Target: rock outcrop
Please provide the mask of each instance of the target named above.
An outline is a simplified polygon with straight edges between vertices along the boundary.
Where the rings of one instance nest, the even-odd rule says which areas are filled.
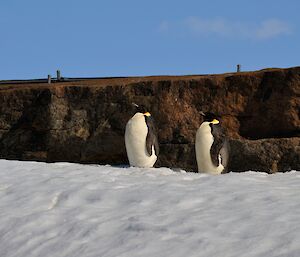
[[[157,122],[161,151],[157,166],[179,167],[188,170],[196,170],[196,162],[194,148],[194,142],[196,131],[202,120],[200,111],[212,111],[222,116],[223,125],[226,129],[231,142],[232,158],[229,169],[233,171],[260,170],[268,172],[287,171],[293,169],[300,170],[300,67],[286,69],[270,69],[254,72],[196,76],[117,78],[89,79],[67,79],[49,84],[43,81],[19,82],[0,82],[0,158],[25,160],[54,161],[67,161],[85,163],[118,164],[128,163],[124,143],[124,133],[126,122],[133,114],[132,102],[146,104]]]

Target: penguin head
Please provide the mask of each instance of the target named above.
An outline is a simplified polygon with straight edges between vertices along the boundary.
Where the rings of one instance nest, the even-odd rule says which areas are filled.
[[[218,116],[213,113],[209,112],[200,112],[200,113],[203,117],[203,122],[208,122],[210,124],[216,125],[220,123],[220,120]]]
[[[152,116],[151,115],[150,113],[144,105],[138,105],[134,103],[132,103],[136,108],[136,112],[141,113],[145,116],[148,117]]]

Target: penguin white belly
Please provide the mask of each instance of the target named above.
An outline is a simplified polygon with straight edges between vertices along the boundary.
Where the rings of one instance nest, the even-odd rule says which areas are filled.
[[[208,173],[213,174],[220,174],[224,169],[223,165],[221,164],[217,167],[213,164],[211,159],[210,150],[214,140],[212,134],[211,135],[211,130],[209,125],[203,123],[198,130],[196,136],[195,148],[196,152],[196,156],[198,168],[198,172]]]
[[[154,146],[152,146],[152,155],[150,156],[147,151],[146,146],[146,139],[148,131],[148,127],[147,126],[144,117],[137,116],[136,113],[128,122],[126,126],[125,135],[125,142],[128,159],[131,166],[142,167],[153,167],[153,166],[157,159],[157,157],[155,154]]]

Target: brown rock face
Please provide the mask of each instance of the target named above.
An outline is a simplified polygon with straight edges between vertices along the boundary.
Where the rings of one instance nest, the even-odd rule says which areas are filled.
[[[22,82],[0,82],[0,157],[10,159],[51,161],[68,161],[86,163],[117,164],[128,163],[124,143],[124,133],[126,122],[134,113],[132,102],[147,105],[157,124],[161,152],[156,166],[179,167],[188,170],[196,170],[196,161],[194,147],[195,133],[202,121],[200,111],[210,111],[222,116],[222,122],[231,141],[232,155],[229,170],[235,171],[256,170],[270,172],[285,171],[293,169],[300,170],[300,67],[286,69],[274,69],[255,72],[202,76],[154,77],[68,80],[47,84],[42,81]]]

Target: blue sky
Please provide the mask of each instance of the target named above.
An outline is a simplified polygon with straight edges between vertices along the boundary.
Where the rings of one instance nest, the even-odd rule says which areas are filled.
[[[213,0],[158,1],[128,0],[25,0],[0,0],[0,79],[17,79],[42,78],[51,73],[53,77],[57,69],[61,70],[63,76],[70,77],[132,76],[153,75],[173,75],[219,73],[234,71],[239,62],[242,66],[242,70],[255,70],[268,67],[283,67],[300,66],[300,0],[254,0],[250,1],[236,0],[217,1]]]

